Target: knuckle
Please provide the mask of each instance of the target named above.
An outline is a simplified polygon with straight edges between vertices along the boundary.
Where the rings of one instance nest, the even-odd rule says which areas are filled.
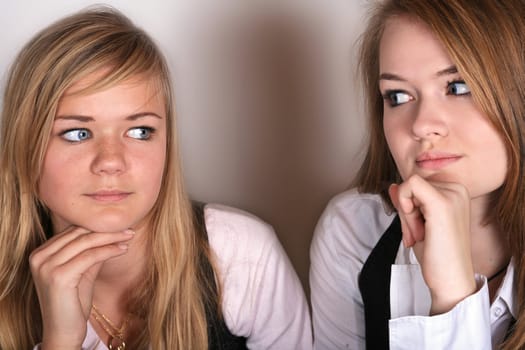
[[[88,243],[94,239],[92,238],[96,238],[96,236],[89,235],[91,236],[85,235],[80,235],[74,240],[77,242],[84,245],[84,244]]]
[[[46,277],[46,278],[51,285],[57,286],[61,286],[65,285],[66,275],[61,267],[54,267],[47,272]]]
[[[44,262],[40,265],[35,267],[34,272],[39,276],[45,277],[50,275],[52,271],[52,267],[50,266],[49,262]]]
[[[409,184],[414,185],[418,184],[422,179],[421,178],[418,174],[414,174],[410,176],[407,181]]]
[[[102,244],[104,244],[104,242],[108,240],[108,237],[101,233],[91,233],[89,234],[83,234],[76,238],[74,242],[85,249],[88,249],[96,247]]]
[[[34,250],[36,251],[31,252],[29,256],[29,265],[31,270],[37,270],[38,268],[41,264],[40,251],[38,250]]]

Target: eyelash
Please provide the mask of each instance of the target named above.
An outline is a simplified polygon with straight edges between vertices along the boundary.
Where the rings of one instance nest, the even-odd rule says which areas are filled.
[[[60,132],[58,135],[65,141],[69,143],[76,144],[81,143],[86,140],[92,138],[92,133],[89,129],[83,128],[72,128]],[[156,133],[156,129],[152,127],[146,126],[139,126],[130,128],[126,131],[126,135],[133,130],[142,129],[149,135],[147,137],[142,139],[141,138],[137,138],[131,137],[134,139],[141,141],[150,141],[155,134]],[[85,138],[80,140],[74,140],[68,139],[64,136],[69,133],[76,132],[74,131],[81,132],[85,132],[89,135]]]
[[[148,138],[142,139],[138,139],[136,140],[143,141],[150,141],[153,136],[155,135],[156,129],[152,127],[144,126],[137,126],[139,127],[134,127],[129,129],[127,133],[129,133],[131,130],[142,129],[146,130],[149,134]]]
[[[461,79],[457,79],[447,82],[447,95],[458,96],[458,97],[463,96],[469,96],[471,93],[469,88],[465,81]],[[451,86],[455,84],[463,84],[465,87],[467,91],[463,93],[453,94],[450,91]]]
[[[58,135],[65,141],[69,143],[75,144],[80,143],[91,137],[91,131],[85,128],[70,128],[72,129],[67,129],[63,131],[61,131]],[[76,132],[74,131],[81,132],[86,132],[90,136],[85,138],[86,139],[75,141],[77,140],[71,140],[67,138],[66,139],[66,134]]]
[[[402,90],[387,90],[382,96],[384,100],[388,103],[391,108],[394,108],[402,105],[407,102],[408,102],[413,99],[409,94]],[[392,97],[396,94],[404,94],[408,96],[409,96],[408,101],[401,103],[394,103]]]
[[[392,108],[398,107],[414,99],[413,97],[405,91],[401,90],[387,90],[382,96],[383,98],[389,105]],[[465,81],[461,79],[457,79],[450,81],[448,81],[446,85],[447,95],[459,97],[470,96],[471,93],[469,88]],[[466,91],[458,93],[451,93],[451,87],[456,84],[464,84]],[[393,102],[393,96],[397,94],[403,94],[408,96],[407,100],[400,103]]]

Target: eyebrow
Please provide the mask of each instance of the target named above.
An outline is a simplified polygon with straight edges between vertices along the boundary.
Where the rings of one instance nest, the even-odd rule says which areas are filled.
[[[458,73],[458,68],[454,65],[451,66],[437,72],[435,75],[438,77],[454,74]],[[398,75],[390,73],[383,73],[379,76],[379,80],[388,80],[401,81],[405,81],[407,80]]]
[[[438,71],[436,75],[439,77],[441,76],[454,74],[458,73],[458,70],[456,66],[454,65],[440,71]]]
[[[94,117],[89,116],[79,115],[58,115],[60,116],[56,116],[55,120],[72,120],[76,121],[85,122],[85,123],[95,121]],[[161,116],[153,112],[140,112],[142,113],[138,113],[127,116],[125,119],[130,121],[134,121],[142,118],[149,117],[154,117],[159,119],[163,119]]]

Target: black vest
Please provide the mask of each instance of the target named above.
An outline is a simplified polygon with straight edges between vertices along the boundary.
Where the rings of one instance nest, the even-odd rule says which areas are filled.
[[[207,322],[208,340],[208,348],[211,350],[236,350],[247,349],[246,342],[246,338],[233,335],[227,327],[221,314],[211,305],[205,305]],[[208,240],[204,217],[204,204],[202,203],[193,202],[193,209],[196,223],[199,233],[202,234],[205,239]],[[200,260],[210,285],[215,287],[214,291],[216,296],[217,292],[215,281],[215,275],[212,267],[208,259],[202,256]]]
[[[364,264],[359,276],[358,282],[364,305],[365,323],[366,348],[370,350],[376,350],[389,349],[389,331],[388,324],[390,317],[390,292],[391,266],[394,262],[401,242],[402,235],[399,217],[396,215],[392,223],[387,229],[371,252],[369,256]]]

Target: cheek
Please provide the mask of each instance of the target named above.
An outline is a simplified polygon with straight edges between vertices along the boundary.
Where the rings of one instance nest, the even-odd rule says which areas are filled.
[[[45,203],[48,204],[51,199],[55,196],[51,195],[54,193],[59,193],[62,186],[60,185],[64,178],[64,174],[56,170],[60,168],[59,164],[53,163],[48,161],[49,157],[46,156],[46,158],[43,163],[42,170],[38,187],[40,199]]]
[[[144,186],[147,186],[150,190],[149,192],[156,198],[161,188],[162,181],[164,173],[166,158],[165,149],[160,149],[156,152],[149,153],[147,157],[142,159],[146,159],[146,164],[143,164],[144,174],[143,178]]]
[[[40,200],[50,208],[56,204],[61,205],[61,203],[67,201],[72,194],[79,190],[81,185],[86,182],[86,178],[82,174],[82,169],[85,165],[83,159],[78,155],[73,155],[69,154],[62,149],[51,142],[46,153],[43,163],[38,185],[38,191]]]
[[[485,155],[481,165],[482,169],[486,169],[489,164],[491,171],[488,172],[494,174],[494,185],[497,187],[501,186],[504,182],[507,176],[509,163],[508,158],[508,154],[506,150],[505,145],[499,137],[492,142],[485,145],[486,150],[482,153]],[[488,147],[486,145],[492,145]]]
[[[465,129],[463,134],[465,139],[469,140],[472,145],[477,145],[472,147],[479,155],[477,158],[480,172],[485,172],[491,176],[495,185],[500,186],[505,180],[508,173],[509,157],[504,140],[491,124],[483,117],[478,117],[478,121],[474,121],[470,124],[479,126],[475,129]]]
[[[408,175],[414,171],[408,162],[407,156],[410,154],[411,142],[411,138],[407,133],[407,129],[400,118],[385,118],[383,122],[384,135],[389,151],[393,158],[401,178],[406,179]]]
[[[159,157],[158,162],[155,162],[150,168],[148,177],[151,179],[151,186],[155,189],[160,190],[164,172],[164,164],[165,158],[163,157]]]
[[[42,202],[48,208],[53,212],[61,209],[61,207],[63,202],[66,201],[65,195],[68,194],[63,190],[67,185],[58,179],[57,174],[51,173],[48,171],[43,172],[40,180],[38,189],[39,193],[39,198]]]
[[[388,148],[397,164],[401,153],[402,152],[401,147],[402,140],[400,131],[399,126],[392,123],[390,118],[386,119],[385,117],[383,124],[384,135]]]

